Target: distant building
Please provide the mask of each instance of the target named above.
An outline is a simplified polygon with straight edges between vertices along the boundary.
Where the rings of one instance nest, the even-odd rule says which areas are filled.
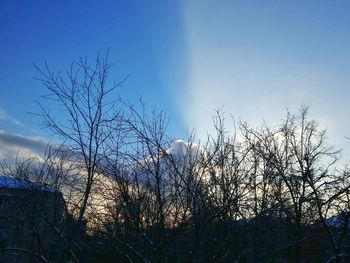
[[[47,186],[25,180],[0,175],[0,262],[14,262],[18,263],[25,262],[39,262],[37,258],[29,253],[10,248],[18,248],[27,250],[37,254],[43,253],[53,255],[60,253],[60,246],[56,244],[57,233],[55,233],[55,227],[60,228],[63,226],[67,211],[64,199],[61,192],[56,191]]]

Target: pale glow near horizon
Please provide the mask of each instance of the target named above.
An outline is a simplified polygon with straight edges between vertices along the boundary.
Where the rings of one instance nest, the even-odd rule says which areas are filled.
[[[286,114],[287,110],[296,113],[301,105],[311,105],[310,116],[319,121],[321,127],[328,129],[331,142],[337,146],[346,148],[349,143],[345,138],[350,127],[346,120],[346,102],[341,99],[343,95],[335,92],[332,87],[337,87],[338,91],[347,90],[344,81],[315,62],[290,54],[288,49],[284,50],[277,46],[271,45],[262,46],[258,43],[253,43],[247,35],[247,40],[234,38],[242,35],[239,26],[232,25],[236,13],[232,14],[232,4],[228,1],[221,2],[221,6],[212,6],[210,1],[194,2],[183,4],[184,20],[189,58],[188,63],[189,67],[187,88],[182,92],[183,97],[178,98],[178,104],[184,121],[188,124],[190,129],[194,128],[199,138],[205,138],[206,134],[211,131],[214,110],[223,106],[223,110],[232,115],[237,120],[241,119],[248,122],[253,126],[259,126],[265,121],[274,125],[279,124]],[[275,39],[270,41],[273,45]]]

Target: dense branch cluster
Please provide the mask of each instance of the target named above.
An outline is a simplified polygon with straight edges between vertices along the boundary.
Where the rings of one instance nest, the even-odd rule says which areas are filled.
[[[42,82],[51,93],[48,98],[55,101],[66,115],[66,120],[60,123],[46,106],[41,105],[44,124],[64,141],[61,147],[52,147],[41,160],[17,162],[15,166],[2,165],[2,173],[48,185],[63,195],[66,205],[66,212],[63,219],[53,223],[47,215],[39,214],[52,230],[51,234],[60,248],[60,256],[49,250],[49,246],[43,241],[48,232],[41,233],[36,220],[31,220],[31,230],[37,236],[35,245],[19,247],[12,244],[0,245],[0,252],[16,251],[30,254],[43,262],[294,262],[348,262],[350,245],[349,229],[350,201],[350,186],[349,169],[337,165],[341,154],[327,143],[326,131],[318,127],[318,123],[308,117],[309,109],[303,106],[297,114],[288,113],[280,125],[273,127],[265,124],[259,128],[253,128],[242,121],[233,132],[226,130],[224,112],[217,111],[214,120],[215,133],[199,142],[193,133],[185,141],[170,139],[166,132],[167,120],[164,112],[147,113],[145,107],[136,108],[119,100],[110,100],[110,93],[123,83],[114,84],[108,89],[108,73],[111,66],[105,58],[98,57],[93,68],[85,59],[73,65],[66,78],[49,70],[40,70]]]

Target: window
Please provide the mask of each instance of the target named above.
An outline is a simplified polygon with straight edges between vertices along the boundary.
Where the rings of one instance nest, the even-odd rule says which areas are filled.
[[[0,196],[0,211],[3,210],[8,209],[11,205],[12,202],[11,198],[10,198],[6,196]]]

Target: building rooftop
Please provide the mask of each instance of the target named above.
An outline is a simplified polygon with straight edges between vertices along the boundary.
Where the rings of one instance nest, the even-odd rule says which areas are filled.
[[[0,174],[0,188],[20,189],[37,190],[50,192],[54,192],[55,191],[51,188],[45,185],[29,181],[30,180],[21,179],[8,176],[1,176]]]

